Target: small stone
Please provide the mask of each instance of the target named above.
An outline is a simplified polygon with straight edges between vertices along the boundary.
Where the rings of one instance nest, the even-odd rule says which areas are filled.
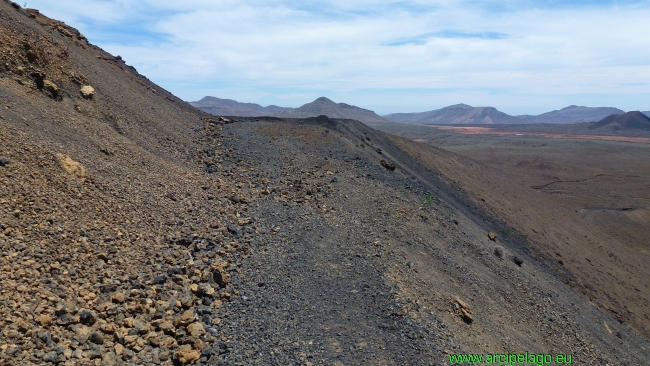
[[[523,263],[523,260],[516,256],[513,257],[513,261],[517,266],[521,267]]]
[[[37,319],[37,321],[40,325],[44,327],[49,326],[52,322],[53,320],[51,316],[47,314],[41,314]]]
[[[123,363],[116,353],[112,352],[106,352],[102,357],[102,361],[100,365],[105,366],[113,366],[122,365]]]
[[[75,323],[76,322],[74,318],[69,314],[63,314],[58,318],[56,323],[63,326]]]
[[[194,311],[192,310],[186,310],[183,314],[174,320],[174,324],[177,328],[181,326],[185,326],[190,324],[195,321]]]
[[[199,337],[205,334],[206,332],[203,326],[200,322],[196,322],[187,326],[187,332],[191,335],[195,337]]]
[[[460,312],[461,312],[461,317],[467,324],[471,324],[473,321],[471,310],[468,304],[467,304],[458,297],[455,298],[457,304],[458,304]]]
[[[53,82],[49,80],[45,79],[43,82],[44,89],[48,91],[54,98],[58,97],[60,90],[58,86]]]
[[[493,251],[494,255],[498,257],[499,258],[503,258],[504,254],[504,249],[502,246],[496,245],[498,246],[495,246]]]
[[[93,313],[87,310],[83,310],[80,315],[80,322],[85,325],[92,326],[96,321],[96,315]]]
[[[144,321],[140,319],[138,319],[134,321],[133,326],[139,334],[145,334],[149,332],[150,328],[150,327],[149,323]]]
[[[237,238],[239,235],[239,230],[235,227],[231,225],[227,225],[227,231],[231,234],[232,234],[234,238]]]
[[[333,177],[330,182],[333,183],[334,183],[338,182],[338,178],[337,177]]]
[[[123,345],[118,343],[114,346],[114,350],[117,355],[122,355],[124,351],[124,347]]]
[[[380,163],[383,167],[390,171],[394,171],[396,169],[396,165],[394,163],[383,160],[381,160]]]
[[[82,344],[86,343],[91,335],[91,330],[88,326],[81,325],[76,328],[74,338],[76,340],[81,344]]]
[[[493,241],[495,241],[497,237],[497,234],[493,232],[489,232],[488,234],[488,238]]]
[[[215,289],[210,286],[210,285],[206,283],[202,283],[198,285],[197,294],[199,296],[206,296],[213,297],[215,293]]]
[[[70,307],[67,303],[61,302],[59,303],[58,303],[55,309],[55,315],[58,316],[59,316],[70,313],[71,311]]]
[[[188,345],[183,345],[177,349],[175,353],[175,357],[178,362],[182,365],[190,364],[200,359],[201,355],[199,351],[194,350]]]
[[[115,303],[124,303],[125,299],[125,295],[123,293],[117,292],[111,296],[111,301]]]
[[[158,330],[162,331],[164,334],[172,336],[176,334],[176,329],[170,320],[161,320],[163,321],[155,322],[154,324]]]
[[[56,363],[58,362],[57,357],[58,359],[58,353],[57,355],[56,351],[52,351],[47,353],[43,356],[43,361],[45,362]]]
[[[83,98],[86,99],[92,99],[94,95],[95,91],[93,87],[88,85],[85,85],[81,87],[80,92]]]
[[[93,332],[91,336],[89,337],[89,341],[96,344],[103,344],[104,342],[104,338],[102,334],[98,332]]]
[[[5,157],[0,157],[0,166],[3,167],[4,167],[10,163],[10,161]]]
[[[217,268],[213,273],[213,277],[214,281],[218,284],[220,288],[225,288],[228,283],[229,283],[230,279],[230,275],[224,270],[220,268]]]
[[[163,275],[159,275],[154,278],[153,283],[155,285],[165,285],[163,284],[167,281],[167,277]]]

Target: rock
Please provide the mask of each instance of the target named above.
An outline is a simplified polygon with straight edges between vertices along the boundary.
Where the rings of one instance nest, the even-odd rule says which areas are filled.
[[[102,334],[98,332],[93,332],[91,336],[89,337],[89,341],[96,344],[100,344],[100,345],[104,343],[104,338]]]
[[[175,353],[175,358],[181,365],[185,365],[190,364],[199,360],[201,356],[200,352],[192,349],[190,345],[183,345],[177,349]]]
[[[213,277],[214,281],[218,284],[220,288],[225,288],[228,283],[229,283],[230,279],[230,275],[222,268],[217,268],[213,273]]]
[[[111,301],[115,303],[124,303],[125,299],[125,295],[119,292],[115,292],[111,297]]]
[[[118,343],[114,347],[115,354],[120,355],[122,355],[124,351],[124,347],[123,345]]]
[[[88,85],[85,85],[81,87],[80,92],[83,98],[86,99],[93,99],[95,91],[93,87]]]
[[[338,178],[337,177],[333,177],[330,182],[333,183],[334,183],[338,182]]]
[[[37,338],[41,340],[44,343],[49,346],[52,344],[50,332],[44,331],[42,332],[40,332],[36,333]]]
[[[163,284],[167,281],[167,277],[164,275],[159,275],[154,278],[153,283],[155,285],[165,285]]]
[[[493,241],[495,241],[497,237],[497,234],[493,232],[489,232],[488,234],[488,238]]]
[[[81,164],[73,160],[69,156],[62,154],[57,154],[58,159],[65,170],[71,175],[83,182],[87,177],[87,173],[85,167]]]
[[[212,288],[209,284],[205,283],[198,284],[198,288],[196,292],[198,296],[207,296],[211,297],[214,296],[215,292],[214,288]]]
[[[192,310],[186,310],[186,311],[182,313],[179,317],[174,320],[174,324],[177,328],[182,326],[186,326],[190,324],[195,321],[194,311]]]
[[[57,319],[56,323],[59,325],[65,326],[76,322],[74,318],[69,314],[63,314]]]
[[[396,169],[396,165],[394,163],[383,160],[381,160],[380,163],[382,166],[388,170],[393,171]]]
[[[195,337],[199,337],[205,334],[206,332],[203,326],[200,322],[196,322],[187,326],[187,331],[191,336]]]
[[[162,320],[154,322],[154,326],[159,330],[163,332],[164,334],[172,336],[176,334],[176,329],[170,320],[164,319],[166,320]]]
[[[93,313],[87,310],[83,310],[80,315],[80,322],[85,325],[90,326],[92,326],[96,321],[96,315]]]
[[[150,327],[149,323],[144,321],[140,319],[136,319],[133,324],[133,326],[139,334],[145,334],[149,332],[150,328]]]
[[[73,312],[72,311],[72,307],[68,304],[64,302],[59,302],[56,307],[55,310],[55,315],[58,316],[59,316]]]
[[[4,167],[10,163],[10,161],[5,157],[0,157],[0,166],[3,167]]]
[[[91,359],[101,358],[101,349],[99,345],[93,345],[90,345],[90,349],[84,352],[86,354],[87,352],[87,357]]]
[[[59,88],[56,84],[49,80],[45,79],[44,81],[43,79],[43,85],[44,89],[50,93],[53,98],[58,98],[59,96],[60,89]]]
[[[234,238],[240,237],[239,236],[239,230],[233,226],[232,225],[228,225],[227,227],[227,231],[232,234]]]
[[[43,356],[43,361],[45,362],[56,363],[58,362],[57,357],[58,359],[58,353],[57,355],[56,351],[50,351]]]
[[[91,335],[91,328],[88,327],[83,325],[79,325],[75,330],[74,340],[75,339],[76,340],[81,344],[82,344],[86,343]]]
[[[456,302],[460,311],[461,318],[468,324],[471,324],[473,321],[473,319],[470,307],[458,297],[455,298]]]
[[[496,245],[498,246],[495,246],[493,251],[494,255],[498,257],[499,258],[503,258],[504,254],[504,249],[502,246]]]
[[[516,256],[513,257],[513,261],[517,266],[521,267],[523,263],[523,260]]]
[[[40,325],[44,327],[49,326],[52,322],[53,320],[51,316],[47,314],[41,314],[38,318],[37,316],[37,321]]]
[[[116,353],[112,352],[107,352],[102,356],[102,360],[100,364],[102,366],[114,366],[123,365],[123,363],[121,359]]]

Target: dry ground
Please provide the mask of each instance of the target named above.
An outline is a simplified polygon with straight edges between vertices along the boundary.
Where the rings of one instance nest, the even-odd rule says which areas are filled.
[[[468,192],[506,221],[511,228],[521,231],[545,248],[546,252],[556,257],[559,264],[578,277],[576,287],[587,297],[622,320],[631,322],[640,333],[648,335],[648,269],[650,265],[648,242],[650,222],[648,188],[650,184],[650,164],[646,158],[650,150],[648,144],[602,140],[603,136],[596,136],[592,139],[571,139],[528,136],[532,127],[522,130],[520,136],[515,127],[505,128],[505,136],[499,136],[500,131],[488,134],[461,134],[448,129],[439,129],[428,126],[394,124],[379,126],[383,129],[434,145],[470,158],[471,160],[456,158],[429,160],[428,164],[442,171],[449,180]],[[414,154],[425,154],[419,150],[413,150]]]

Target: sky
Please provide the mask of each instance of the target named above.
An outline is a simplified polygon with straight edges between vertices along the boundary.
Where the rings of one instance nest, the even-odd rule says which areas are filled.
[[[207,95],[266,105],[297,107],[321,96],[373,110],[379,114],[426,111],[460,103],[476,106],[491,106],[511,115],[538,114],[572,105],[619,107],[624,110],[650,110],[650,0],[571,0],[476,0],[400,1],[356,0],[305,1],[291,0],[30,0],[23,4],[79,29],[90,41],[114,55],[118,55],[148,78],[186,101],[196,101]]]

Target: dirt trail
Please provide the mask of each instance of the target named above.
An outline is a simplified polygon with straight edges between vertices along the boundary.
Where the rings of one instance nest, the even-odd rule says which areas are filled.
[[[252,242],[252,256],[242,263],[242,270],[234,279],[241,293],[226,306],[230,312],[226,320],[232,339],[224,343],[223,364],[229,360],[255,364],[303,364],[436,365],[448,363],[448,353],[548,352],[570,353],[585,364],[612,362],[634,364],[648,342],[577,296],[518,238],[499,240],[506,253],[502,260],[492,253],[495,243],[489,240],[484,226],[495,224],[474,207],[459,212],[454,190],[435,181],[419,182],[410,172],[433,174],[402,154],[389,140],[355,121],[310,122],[241,122],[226,126],[227,144],[241,157],[264,157],[257,168],[269,177],[270,197],[249,209],[261,230],[261,237]],[[457,296],[469,305],[474,318],[472,325],[464,322],[458,309]],[[311,199],[299,185],[320,183],[322,190]],[[381,158],[399,162],[395,171],[390,171],[378,164]],[[604,324],[624,338],[625,346],[615,334],[608,334]],[[514,255],[524,260],[522,268],[513,262]],[[431,204],[425,204],[427,192],[433,195]],[[411,166],[407,172],[400,167],[402,161]]]

